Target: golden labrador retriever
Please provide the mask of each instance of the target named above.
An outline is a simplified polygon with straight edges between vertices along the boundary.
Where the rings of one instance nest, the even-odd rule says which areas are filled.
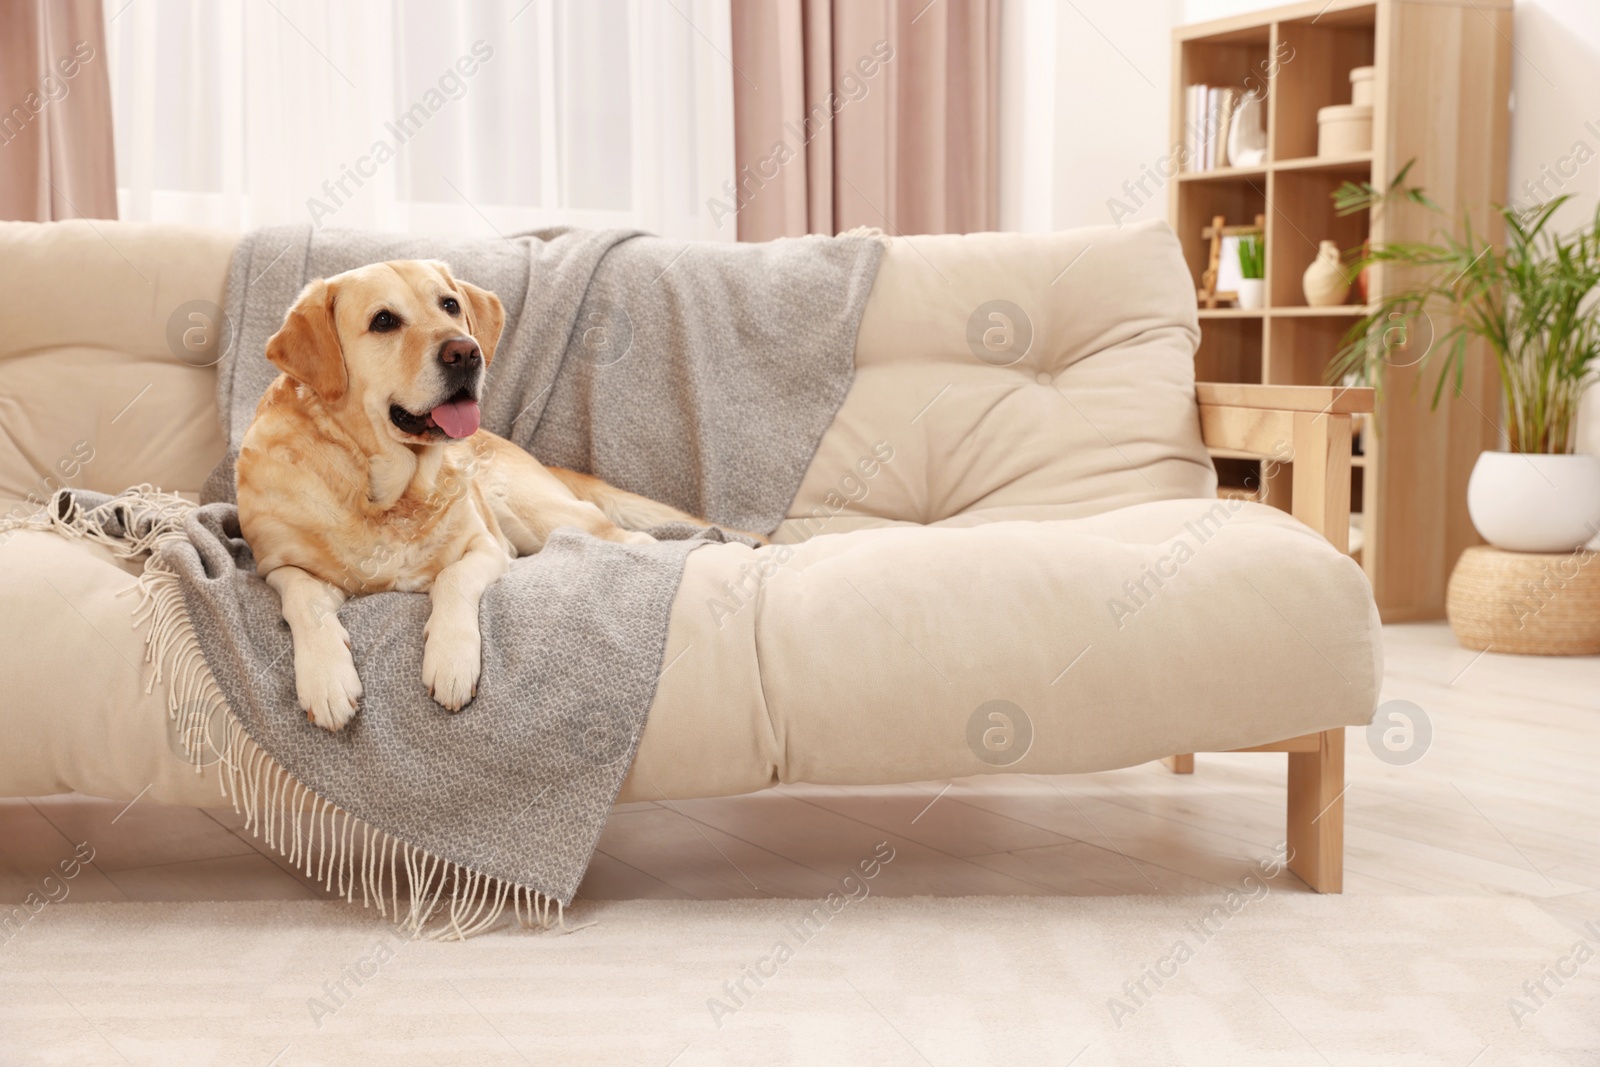
[[[667,521],[705,521],[577,472],[546,467],[520,447],[479,428],[481,389],[504,324],[503,306],[494,294],[453,278],[446,265],[436,261],[399,261],[368,266],[307,285],[268,344],[265,356],[283,372],[264,395],[240,447],[236,487],[241,527],[261,574],[279,595],[291,630],[298,701],[314,724],[336,732],[354,716],[363,690],[337,610],[348,596],[389,590],[430,592],[432,607],[425,634],[422,680],[437,703],[456,712],[474,697],[481,667],[479,599],[516,556],[536,553],[556,526],[574,526],[602,539],[628,543],[652,540],[642,530]]]

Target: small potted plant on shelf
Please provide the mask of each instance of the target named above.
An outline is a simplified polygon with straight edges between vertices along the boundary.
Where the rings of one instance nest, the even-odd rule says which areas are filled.
[[[1237,291],[1238,305],[1241,309],[1252,310],[1261,308],[1264,303],[1264,248],[1261,234],[1245,234],[1238,238],[1238,258],[1241,277]]]
[[[1476,529],[1491,545],[1514,552],[1566,552],[1575,550],[1600,531],[1600,457],[1573,453],[1579,396],[1600,370],[1600,314],[1595,297],[1600,285],[1600,208],[1588,224],[1568,233],[1555,233],[1550,219],[1568,198],[1562,195],[1527,213],[1508,206],[1495,209],[1507,227],[1504,248],[1497,247],[1463,214],[1457,233],[1438,231],[1432,242],[1394,242],[1368,247],[1355,265],[1390,264],[1406,272],[1351,330],[1329,369],[1329,381],[1363,381],[1381,388],[1383,367],[1439,363],[1431,401],[1436,408],[1448,382],[1461,393],[1471,341],[1482,340],[1495,362],[1503,390],[1507,451],[1483,451],[1468,482],[1468,509]],[[1368,186],[1365,208],[1402,197],[1442,214],[1419,190],[1400,189],[1404,170],[1383,194]],[[1428,342],[1419,354],[1412,339],[1425,332]],[[1447,326],[1435,336],[1434,322]]]

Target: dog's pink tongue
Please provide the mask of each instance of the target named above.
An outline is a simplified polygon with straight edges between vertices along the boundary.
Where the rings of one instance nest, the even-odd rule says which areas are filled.
[[[431,421],[453,439],[459,439],[472,436],[479,429],[481,415],[479,403],[475,400],[465,399],[446,403],[435,408],[430,414]]]

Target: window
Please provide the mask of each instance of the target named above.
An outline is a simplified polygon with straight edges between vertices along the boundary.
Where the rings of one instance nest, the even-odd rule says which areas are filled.
[[[467,0],[447,6],[424,0],[345,0],[337,5],[303,0],[107,0],[121,213],[124,219],[189,222],[236,228],[287,223],[488,236],[552,224],[641,228],[672,237],[733,240],[733,226],[717,227],[706,206],[734,176],[731,51],[728,0]]]

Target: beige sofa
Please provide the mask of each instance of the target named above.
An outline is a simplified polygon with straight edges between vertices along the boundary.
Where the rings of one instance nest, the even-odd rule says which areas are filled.
[[[1203,386],[1198,406],[1191,362],[1198,335],[1191,281],[1174,235],[1159,225],[1048,234],[896,238],[886,254],[857,340],[857,377],[771,547],[716,546],[692,554],[674,609],[666,666],[623,799],[727,795],[787,782],[854,784],[932,780],[990,772],[1061,773],[1117,768],[1179,753],[1259,747],[1290,752],[1288,819],[1297,872],[1319,890],[1341,887],[1343,727],[1370,721],[1383,673],[1378,620],[1362,570],[1346,555],[1350,413],[1371,406],[1365,390]],[[215,334],[190,312],[221,301],[234,234],[166,225],[0,223],[0,516],[67,484],[112,492],[142,482],[193,493],[223,450],[214,409]],[[79,793],[189,805],[221,804],[218,785],[174,754],[163,691],[130,618],[134,571],[93,547],[30,531],[0,535],[0,655],[8,685],[0,709],[0,795]],[[1219,502],[1206,444],[1294,461],[1294,516],[1254,502]]]

